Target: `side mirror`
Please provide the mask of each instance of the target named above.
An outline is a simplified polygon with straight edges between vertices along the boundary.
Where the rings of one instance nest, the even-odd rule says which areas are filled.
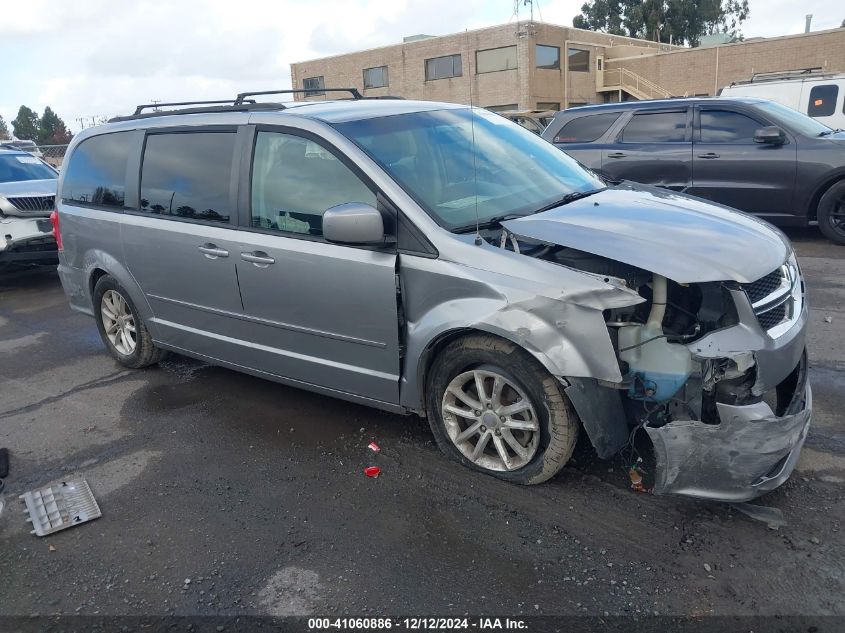
[[[756,130],[754,136],[754,142],[764,144],[780,145],[786,143],[786,137],[784,132],[778,126],[768,126]]]
[[[361,203],[345,203],[328,209],[324,214],[322,220],[323,235],[327,241],[345,244],[381,244],[385,242],[384,222],[381,213],[375,208],[369,205]]]

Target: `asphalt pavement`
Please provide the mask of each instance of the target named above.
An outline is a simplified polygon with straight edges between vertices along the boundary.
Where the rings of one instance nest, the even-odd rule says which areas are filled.
[[[22,271],[0,277],[0,445],[12,450],[6,511],[0,519],[0,615],[62,614],[483,615],[744,615],[845,614],[845,551],[842,528],[845,517],[845,252],[810,229],[791,232],[808,285],[811,305],[810,350],[815,418],[798,467],[790,482],[757,502],[783,511],[788,525],[774,530],[722,504],[631,492],[622,460],[600,461],[582,441],[571,464],[547,484],[523,488],[469,471],[445,458],[437,449],[424,419],[387,414],[174,356],[157,367],[136,371],[123,369],[105,353],[92,319],[69,310],[54,269]],[[41,539],[30,534],[17,494],[76,475],[87,477],[102,509],[102,518]],[[362,468],[377,464],[383,473],[376,480],[363,476]],[[377,456],[366,445],[373,440],[383,449]]]

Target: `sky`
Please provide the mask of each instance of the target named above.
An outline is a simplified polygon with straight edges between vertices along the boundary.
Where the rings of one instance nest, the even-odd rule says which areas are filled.
[[[0,114],[9,124],[23,103],[41,113],[47,105],[53,108],[74,132],[80,130],[80,118],[90,125],[91,118],[130,113],[138,103],[228,98],[242,91],[290,88],[289,63],[400,42],[404,36],[420,33],[439,35],[504,23],[514,19],[513,0],[211,0],[0,0]],[[746,37],[783,35],[803,32],[805,13],[814,13],[813,30],[838,27],[845,18],[845,5],[839,0],[750,0],[751,16],[741,29]],[[535,0],[535,19],[570,26],[584,0]],[[520,6],[520,17],[528,18],[528,7]]]

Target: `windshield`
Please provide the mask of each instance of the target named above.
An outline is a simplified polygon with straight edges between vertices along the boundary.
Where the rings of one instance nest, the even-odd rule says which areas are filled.
[[[530,214],[574,192],[584,192],[605,188],[602,181],[554,146],[520,126],[496,114],[484,110],[467,108],[414,113],[362,120],[338,124],[337,129],[357,144],[375,160],[440,224],[450,230],[462,230],[497,218]]]
[[[56,173],[36,157],[26,154],[8,154],[6,155],[0,155],[0,183],[37,180],[50,179],[57,179]]]
[[[827,126],[808,116],[779,103],[768,101],[757,104],[760,109],[778,122],[786,125],[793,131],[808,136],[818,136],[822,133],[828,133],[832,130]]]

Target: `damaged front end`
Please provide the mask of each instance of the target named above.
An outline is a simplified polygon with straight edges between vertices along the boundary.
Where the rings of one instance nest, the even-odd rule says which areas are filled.
[[[546,237],[555,228],[547,221],[542,231],[518,220],[505,228],[518,233],[523,253],[577,270],[616,278],[645,299],[642,303],[603,312],[617,358],[622,381],[566,377],[567,393],[600,457],[605,458],[628,447],[633,429],[644,429],[651,441],[655,455],[654,492],[733,502],[749,500],[782,484],[792,472],[812,419],[805,346],[807,311],[803,281],[793,253],[786,246],[776,268],[772,261],[774,248],[767,250],[766,272],[750,265],[740,272],[737,260],[726,264],[720,281],[717,261],[701,255],[702,272],[696,276],[693,265],[704,248],[680,252],[651,253],[618,235],[619,247],[610,252],[597,243],[583,251],[571,236],[558,232],[553,242]]]

